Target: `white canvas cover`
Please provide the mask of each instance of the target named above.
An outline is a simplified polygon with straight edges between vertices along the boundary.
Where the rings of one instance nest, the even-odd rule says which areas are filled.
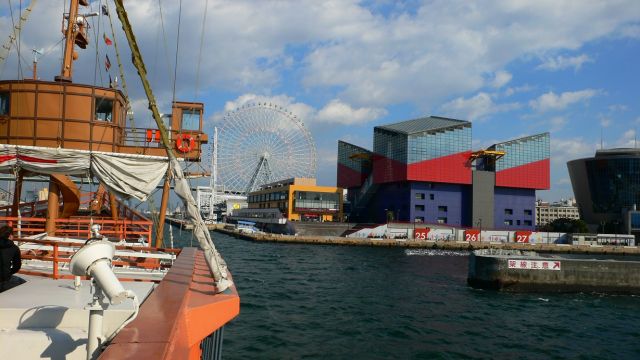
[[[94,176],[110,190],[124,198],[133,197],[143,202],[157,186],[166,173],[168,166],[168,158],[164,157],[86,151],[80,150],[23,146],[0,144],[0,172],[12,173],[20,169],[37,174],[60,174],[82,176],[90,173]]]

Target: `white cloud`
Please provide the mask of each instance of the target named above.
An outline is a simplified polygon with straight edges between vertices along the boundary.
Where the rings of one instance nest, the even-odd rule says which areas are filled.
[[[366,108],[355,108],[350,105],[338,99],[334,99],[330,101],[321,109],[317,109],[305,103],[296,101],[295,98],[285,95],[266,96],[249,93],[240,96],[234,100],[225,102],[224,112],[230,112],[248,104],[261,103],[273,104],[285,108],[303,121],[307,125],[324,123],[331,124],[351,125],[369,122],[377,119],[387,114],[386,109]],[[218,113],[213,116],[214,121],[221,121],[225,113]]]
[[[622,36],[636,39],[640,39],[640,25],[636,24],[632,24],[624,27],[619,31]]]
[[[566,118],[565,118],[561,116],[557,116],[555,117],[554,117],[549,120],[550,126],[550,130],[551,132],[555,132],[560,130],[563,129],[567,122]]]
[[[354,108],[348,104],[343,102],[338,99],[334,99],[317,112],[316,120],[320,122],[333,123],[347,125],[370,122],[386,115],[387,113],[386,109],[376,108]]]
[[[603,115],[599,115],[599,120],[601,127],[606,128],[610,126],[613,122],[613,119],[609,116]]]
[[[558,95],[551,91],[542,95],[536,99],[529,102],[529,105],[535,110],[541,112],[564,109],[570,105],[587,100],[595,96],[599,93],[599,90],[589,89],[572,92],[565,92]]]
[[[623,112],[628,110],[628,106],[621,104],[613,104],[615,105],[610,105],[608,108],[610,112]]]
[[[520,103],[515,103],[495,104],[490,95],[484,92],[480,92],[474,96],[467,99],[460,97],[446,103],[441,106],[441,111],[447,116],[470,120],[480,120],[492,114],[510,111],[520,107]]]
[[[633,0],[613,0],[604,2],[540,1],[523,2],[503,1],[480,3],[461,0],[439,0],[394,6],[390,15],[376,9],[375,3],[350,0],[283,2],[237,0],[209,2],[202,50],[200,45],[205,0],[194,0],[182,9],[177,94],[178,98],[193,98],[197,82],[201,94],[214,89],[219,92],[271,94],[272,89],[295,93],[282,87],[284,82],[294,78],[299,92],[331,91],[329,98],[339,99],[356,109],[380,109],[392,104],[413,104],[428,111],[446,99],[476,92],[486,85],[505,86],[508,73],[502,71],[509,62],[529,56],[540,56],[578,49],[587,42],[620,33],[635,34],[640,15],[640,2]],[[143,53],[156,95],[164,99],[171,99],[179,4],[175,1],[138,0],[126,2],[127,11]],[[60,41],[60,21],[64,2],[40,1],[21,35],[23,49],[39,48]],[[101,64],[105,51],[100,38],[92,39],[88,50],[79,52],[74,80],[93,83],[95,64]],[[41,59],[39,66],[43,79],[51,79],[59,71],[58,50]],[[120,27],[115,27],[128,79],[138,79],[129,62],[130,55]],[[5,4],[0,10],[0,34],[9,33],[11,21]],[[91,18],[92,29],[101,32],[107,21]],[[143,96],[141,91],[131,87],[132,97]],[[100,44],[100,52],[95,59],[95,44]],[[495,74],[493,81],[487,82],[486,74]],[[162,5],[162,23],[160,17],[158,4]],[[553,59],[558,64],[572,61]]]
[[[491,84],[492,87],[496,88],[500,88],[510,82],[512,78],[512,74],[506,71],[501,70],[496,72],[493,80]]]
[[[568,68],[572,68],[576,71],[580,70],[583,64],[595,61],[586,54],[582,54],[577,56],[572,57],[568,57],[558,56],[554,58],[550,57],[545,58],[542,64],[541,64],[536,68],[545,70],[554,71],[562,70]]]
[[[553,163],[564,165],[567,161],[585,157],[592,156],[595,151],[595,145],[587,143],[583,138],[579,137],[575,138],[563,139],[551,138],[551,158]]]
[[[616,141],[616,147],[634,148],[638,146],[638,141],[635,129],[630,129],[625,132],[621,138]]]
[[[508,97],[518,93],[528,92],[533,90],[535,88],[534,87],[527,84],[524,85],[516,87],[508,87],[503,93],[504,96]]]

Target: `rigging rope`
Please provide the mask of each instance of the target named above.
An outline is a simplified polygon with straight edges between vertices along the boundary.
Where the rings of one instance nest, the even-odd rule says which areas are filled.
[[[160,17],[160,22],[162,30],[163,42],[163,46],[166,59],[167,69],[167,74],[171,74],[170,60],[169,56],[165,29],[164,24],[161,0],[158,0],[158,4]]]
[[[100,28],[102,17],[101,15],[98,21],[97,32],[95,26],[92,26],[94,42],[95,44],[95,53],[94,70],[94,74],[93,85],[96,86],[96,84],[98,73],[98,67],[100,56],[99,57],[98,35],[100,31]],[[104,84],[102,76],[102,72],[100,70],[99,74],[100,78],[100,85],[103,86]],[[100,0],[98,6],[101,7],[102,0]],[[71,26],[71,21],[69,21],[69,26]],[[95,22],[92,18],[92,23],[96,23]],[[87,19],[82,19],[85,21]],[[105,53],[106,55],[106,50]]]
[[[107,15],[106,15],[109,20],[113,42],[115,52],[122,84],[123,93],[127,102],[127,114],[129,117],[131,128],[135,128],[134,115],[131,111],[131,106],[126,82],[123,67],[121,62],[119,50],[111,17],[111,14],[108,1],[105,2],[106,5]],[[135,132],[135,129],[131,131]]]
[[[202,52],[204,40],[205,32],[206,21],[208,5],[208,0],[205,0],[205,6],[202,24],[201,31],[201,35],[199,51],[197,66],[196,72],[195,93],[195,99],[198,99],[200,75],[200,69],[202,57]]]
[[[174,68],[173,87],[172,102],[172,106],[175,101],[176,97],[177,69],[178,67],[178,59],[180,39],[181,22],[182,0],[180,0],[179,3],[178,25],[177,28],[176,47],[175,58]]]

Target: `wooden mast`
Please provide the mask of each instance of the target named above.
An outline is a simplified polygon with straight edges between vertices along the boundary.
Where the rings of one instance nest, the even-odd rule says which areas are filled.
[[[67,29],[65,30],[64,55],[62,62],[62,68],[59,75],[55,77],[55,81],[71,82],[71,77],[73,73],[72,69],[73,67],[73,61],[77,58],[78,54],[72,49],[76,43],[76,35],[83,31],[84,24],[78,24],[78,4],[85,6],[89,6],[88,0],[69,0],[72,2],[69,6],[69,17],[67,20]]]
[[[76,35],[82,30],[82,26],[77,23],[79,5],[88,6],[87,0],[70,0],[70,5],[67,23],[67,28],[65,32],[65,44],[64,55],[62,65],[61,74],[54,79],[60,82],[71,82],[72,74],[72,67],[74,59],[78,55],[74,53],[74,46],[76,42]],[[52,176],[50,175],[46,224],[45,225],[46,232],[50,235],[54,235],[56,228],[56,221],[58,217],[60,204],[59,191],[59,186]]]

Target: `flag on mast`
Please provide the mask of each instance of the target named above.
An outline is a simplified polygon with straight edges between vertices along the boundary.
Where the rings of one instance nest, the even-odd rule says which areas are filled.
[[[105,34],[107,33],[103,33],[103,38],[106,45],[108,46],[112,45],[112,40]]]
[[[105,64],[105,69],[108,71],[110,69],[111,65],[110,59],[109,59],[108,55],[106,55]]]

